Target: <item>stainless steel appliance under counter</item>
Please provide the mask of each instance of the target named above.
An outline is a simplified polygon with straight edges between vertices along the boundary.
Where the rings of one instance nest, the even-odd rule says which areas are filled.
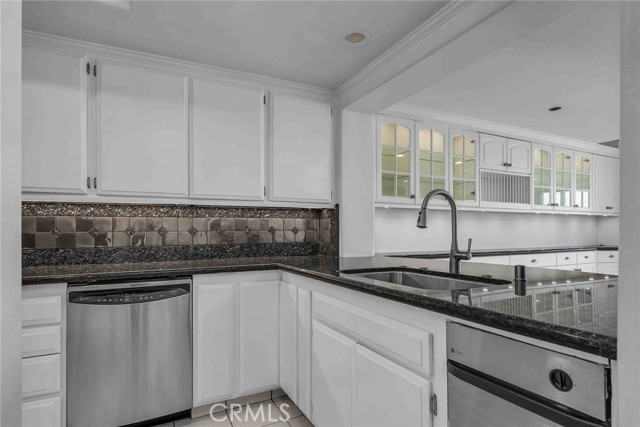
[[[191,279],[171,280],[77,286],[68,288],[68,321],[67,418],[69,427],[104,426],[120,426],[147,421],[189,410],[192,406]]]

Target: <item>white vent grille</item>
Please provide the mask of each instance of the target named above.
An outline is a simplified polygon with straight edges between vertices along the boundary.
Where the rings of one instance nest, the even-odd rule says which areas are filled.
[[[530,205],[531,201],[531,181],[530,176],[481,171],[481,201],[495,203],[522,204]]]

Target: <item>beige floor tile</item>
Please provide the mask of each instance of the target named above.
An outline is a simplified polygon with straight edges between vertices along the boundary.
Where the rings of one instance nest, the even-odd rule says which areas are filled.
[[[281,422],[284,418],[273,401],[269,401],[248,405],[242,406],[239,410],[233,407],[229,407],[228,414],[233,427],[261,427],[274,424]]]
[[[271,391],[267,391],[238,398],[229,400],[226,401],[227,406],[231,406],[233,404],[245,405],[250,404],[266,401],[271,399]]]
[[[183,419],[175,422],[175,427],[232,427],[232,426],[226,413],[217,413],[219,414],[214,414],[215,420],[210,417],[209,415],[202,417],[194,419],[188,418]]]
[[[304,416],[300,416],[302,417],[293,418],[288,421],[289,425],[292,427],[314,427],[312,423]]]
[[[287,396],[285,392],[281,389],[274,389],[276,390],[272,390],[272,398],[276,398],[283,397]]]
[[[191,413],[191,418],[198,418],[208,416],[210,412],[212,407],[215,406],[214,413],[222,412],[226,412],[226,405],[224,400],[222,401],[211,404],[203,405],[198,407],[192,408]]]
[[[273,400],[277,406],[280,411],[285,415],[285,411],[288,414],[290,418],[295,418],[303,415],[299,408],[293,403],[289,397],[283,397],[274,399]]]

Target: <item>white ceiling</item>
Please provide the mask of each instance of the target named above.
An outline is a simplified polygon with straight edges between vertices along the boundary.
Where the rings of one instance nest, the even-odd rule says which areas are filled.
[[[590,2],[572,13],[472,64],[408,98],[403,103],[451,114],[464,116],[596,143],[619,139],[620,16],[618,2]],[[547,110],[553,106],[563,106],[562,110],[552,113]]]
[[[156,54],[236,70],[270,76],[331,89],[336,88],[438,11],[446,2],[442,1],[171,1],[135,1],[130,2],[130,8],[119,7],[100,1],[23,1],[23,25],[25,29]],[[362,47],[347,46],[342,42],[346,33],[365,28],[371,33],[371,39]],[[126,6],[127,1],[111,2]]]

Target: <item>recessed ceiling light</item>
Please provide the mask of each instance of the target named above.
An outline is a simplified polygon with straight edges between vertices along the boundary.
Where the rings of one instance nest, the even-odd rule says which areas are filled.
[[[556,106],[549,108],[550,113],[551,112],[555,112],[560,110],[563,108],[560,106]]]
[[[350,31],[343,37],[343,44],[348,46],[359,47],[366,45],[370,41],[371,37],[370,33],[366,30],[362,29]]]

